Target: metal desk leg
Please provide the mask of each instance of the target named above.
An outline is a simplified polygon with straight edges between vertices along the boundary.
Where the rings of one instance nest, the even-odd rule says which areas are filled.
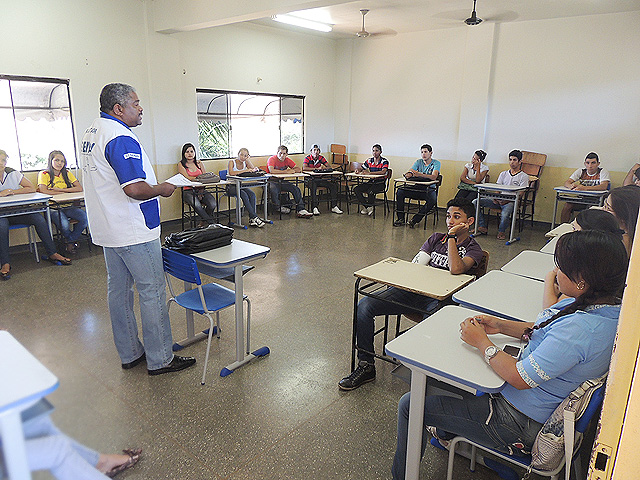
[[[241,199],[241,194],[240,196],[241,188],[241,181],[237,180],[233,180],[236,185],[236,202],[235,206],[236,216],[236,224],[242,228],[248,228],[243,225],[242,226],[241,209],[241,205],[240,207]]]
[[[421,450],[424,415],[424,410],[426,387],[426,376],[411,369],[411,398],[409,410],[408,432],[407,436],[406,475],[406,480],[418,480],[420,463]]]
[[[358,298],[358,291],[361,278],[358,278],[355,283],[354,290],[353,318],[352,331],[351,361],[351,371],[355,370],[356,348],[356,342],[357,320]]]
[[[514,205],[514,209],[512,213],[512,217],[510,235],[511,239],[506,242],[506,246],[516,242],[520,240],[520,237],[515,237],[515,227],[517,216],[518,207],[519,201],[519,195],[517,191],[515,195]]]
[[[480,197],[481,197],[479,188],[477,190],[476,211],[474,224],[475,226],[474,232],[474,236],[477,236],[478,230],[478,223],[480,204]],[[425,223],[426,221],[426,216],[425,218]]]
[[[265,181],[263,187],[263,195],[264,215],[264,220],[266,223],[273,224],[273,222],[269,220],[268,221],[267,215],[268,195],[268,181]]]
[[[240,263],[234,267],[235,293],[235,318],[236,326],[235,330],[236,336],[236,360],[233,364],[228,365],[221,370],[220,376],[224,377],[229,375],[242,366],[256,358],[268,355],[270,351],[268,347],[264,346],[245,356],[244,328],[243,313],[243,285],[242,264]]]
[[[189,345],[208,338],[209,328],[195,334],[194,321],[194,315],[192,310],[186,308],[186,317],[187,337],[184,339],[174,343],[171,349],[175,352],[181,350]],[[185,291],[191,290],[193,285],[188,282],[184,282]],[[214,326],[213,334],[217,334],[217,326]]]
[[[558,194],[556,191],[556,196],[554,205],[553,216],[552,222],[551,229],[555,228],[556,224],[556,215],[558,203]]]

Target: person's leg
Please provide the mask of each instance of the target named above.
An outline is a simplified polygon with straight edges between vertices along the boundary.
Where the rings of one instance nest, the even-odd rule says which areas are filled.
[[[328,180],[321,180],[320,185],[328,189],[329,191],[330,198],[331,204],[332,207],[336,207],[338,205],[337,198],[337,187],[336,183],[333,182]]]
[[[385,187],[385,183],[377,181],[370,184],[368,189],[369,203],[367,206],[369,207],[374,205],[377,194],[384,192]]]
[[[166,302],[166,289],[160,241],[154,240],[149,242],[116,249],[131,275],[138,291],[144,346],[148,370],[157,370],[167,365],[173,360],[172,346],[173,342]]]
[[[510,454],[518,454],[520,449],[530,450],[536,436],[542,425],[513,408],[502,396],[498,395],[492,398],[489,394],[478,396],[463,391],[460,398],[445,396],[427,396],[425,400],[424,415],[424,425],[436,427],[441,438],[448,440],[457,435],[463,436],[491,448]],[[397,447],[392,469],[393,479],[404,479],[406,462],[406,451],[410,396],[409,392],[401,398],[398,408],[398,434]],[[423,455],[427,443],[428,433],[424,428],[421,451]]]
[[[16,217],[17,223],[22,223],[34,225],[35,229],[45,248],[47,255],[50,256],[56,254],[57,250],[49,229],[49,226],[43,215],[39,213],[34,213],[30,214],[27,214]]]
[[[243,204],[248,214],[250,219],[257,217],[256,210],[256,198],[255,194],[252,190],[244,188],[246,189],[241,189],[240,194]]]
[[[487,226],[487,220],[485,216],[482,211],[482,207],[487,208],[496,208],[499,206],[494,203],[492,199],[486,198],[480,198],[480,208],[477,221],[478,223],[478,227],[485,229]],[[477,195],[472,201],[475,208],[477,201]]]
[[[501,216],[498,230],[502,233],[506,232],[506,230],[510,225],[511,216],[512,216],[514,208],[514,202],[510,202],[506,204],[501,206]],[[513,232],[510,234],[513,236]]]
[[[8,218],[2,217],[0,220],[0,268],[4,265],[10,263],[9,248],[9,223]]]
[[[401,187],[396,190],[396,195],[395,202],[396,200],[397,222],[404,222],[405,218],[405,212],[404,214],[405,206],[405,200],[407,192],[406,188]]]
[[[72,243],[76,242],[80,237],[88,225],[88,219],[85,211],[81,208],[72,206],[64,209],[61,216],[75,220],[78,222],[74,225],[72,231],[68,225],[67,230],[69,231],[68,235],[64,233],[67,242]],[[52,221],[55,216],[56,218],[55,212],[52,215]]]
[[[569,223],[571,220],[572,213],[575,207],[575,204],[569,202],[565,202],[561,212],[561,222],[564,223]]]
[[[68,238],[71,236],[70,222],[67,216],[64,212],[64,209],[60,209],[56,210],[51,210],[51,221],[57,228],[61,232],[65,242],[69,242]]]
[[[311,193],[311,203],[312,209],[318,207],[317,191],[316,191],[318,186],[320,185],[320,180],[319,180],[312,178],[311,179],[305,180],[305,182]]]
[[[420,198],[425,200],[425,204],[421,207],[418,213],[414,218],[414,220],[418,220],[414,223],[418,223],[425,216],[436,206],[437,200],[437,195],[435,189],[428,188],[424,192]]]
[[[198,197],[193,189],[188,190],[183,190],[182,196],[183,202],[188,204],[193,207],[199,217],[204,221],[208,223],[213,223],[213,218],[205,209],[202,205]]]
[[[278,210],[281,206],[280,198],[281,188],[281,182],[277,180],[272,180],[274,181],[269,181],[268,186],[272,198],[272,202]]]
[[[127,364],[139,358],[145,353],[145,349],[139,339],[137,323],[134,311],[133,278],[120,254],[121,248],[103,247],[107,273],[108,303],[114,340],[122,364]]]
[[[284,182],[282,188],[285,191],[287,191],[292,194],[294,198],[294,202],[296,206],[296,211],[299,211],[305,209],[304,202],[303,204],[302,194],[300,190],[297,186],[292,183],[288,182]]]
[[[213,219],[213,216],[217,207],[215,196],[208,191],[204,191],[202,195],[202,202],[203,206],[211,218]]]
[[[365,198],[365,194],[368,190],[368,185],[367,183],[363,183],[354,187],[353,190],[359,204],[365,207],[368,207],[367,202]]]

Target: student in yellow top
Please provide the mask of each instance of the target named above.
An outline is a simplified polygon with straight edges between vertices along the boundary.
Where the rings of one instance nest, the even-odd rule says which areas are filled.
[[[53,195],[64,193],[82,192],[82,187],[72,172],[67,169],[67,162],[63,153],[57,149],[49,153],[47,170],[41,171],[38,176],[38,185],[37,190],[42,193]],[[62,233],[66,243],[66,252],[72,254],[76,253],[77,246],[76,242],[80,237],[88,225],[87,216],[84,210],[76,206],[70,206],[62,209],[58,212],[53,212],[51,216],[51,220]],[[72,224],[70,220],[75,220],[76,224]]]

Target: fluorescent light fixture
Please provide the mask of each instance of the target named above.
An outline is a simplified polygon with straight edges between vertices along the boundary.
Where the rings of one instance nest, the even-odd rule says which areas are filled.
[[[300,27],[304,28],[311,29],[323,32],[328,32],[332,31],[332,26],[322,23],[293,16],[289,15],[274,15],[272,19],[279,22]]]

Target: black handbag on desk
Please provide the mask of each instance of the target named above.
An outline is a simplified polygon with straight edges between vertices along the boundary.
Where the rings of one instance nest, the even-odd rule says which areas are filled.
[[[211,224],[204,228],[189,229],[179,232],[173,233],[167,236],[163,245],[165,247],[184,254],[196,253],[228,245],[230,245],[233,237],[233,229],[229,227],[218,224]]]
[[[261,177],[265,175],[267,173],[259,169],[259,171],[253,172],[251,171],[243,172],[237,175],[239,177]]]

